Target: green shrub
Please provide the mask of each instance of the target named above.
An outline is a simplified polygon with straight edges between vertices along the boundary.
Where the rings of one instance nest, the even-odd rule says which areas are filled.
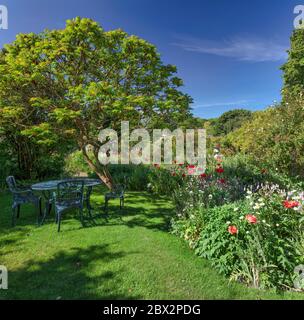
[[[188,218],[181,216],[177,217],[172,223],[173,232],[186,240],[198,255],[211,261],[214,267],[223,274],[235,280],[260,288],[278,288],[283,289],[292,288],[295,275],[294,270],[297,265],[303,264],[303,228],[304,218],[302,204],[304,199],[303,195],[295,192],[289,194],[289,199],[298,203],[297,207],[288,209],[284,207],[283,202],[287,194],[274,185],[263,186],[256,194],[248,191],[246,199],[236,202],[212,208],[203,208],[193,211]],[[236,227],[237,234],[230,234],[228,228]]]

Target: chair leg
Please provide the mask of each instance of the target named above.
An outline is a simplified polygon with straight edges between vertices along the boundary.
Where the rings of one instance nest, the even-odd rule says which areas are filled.
[[[15,227],[16,222],[15,224],[16,209],[16,206],[13,206],[12,209],[12,227]]]
[[[43,199],[39,198],[39,214],[41,218],[43,216],[42,211],[42,200]]]
[[[49,202],[48,207],[48,215],[51,213],[52,209],[52,204],[53,203]]]
[[[41,213],[41,200],[40,200],[36,202],[35,201],[35,205],[37,212],[37,223],[39,227],[41,224],[41,222],[40,222],[42,214]]]
[[[82,206],[80,209],[79,207],[79,212],[82,225],[84,225],[83,209],[83,208]]]
[[[17,208],[17,217],[19,220],[20,216],[20,207],[22,206],[18,205]]]
[[[61,222],[61,213],[59,213],[57,214],[58,226],[58,232],[60,232]]]

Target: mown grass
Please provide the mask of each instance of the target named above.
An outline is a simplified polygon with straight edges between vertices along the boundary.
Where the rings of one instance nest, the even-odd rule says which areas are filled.
[[[170,201],[164,198],[155,198],[145,193],[128,193],[126,201],[126,207],[121,213],[118,208],[118,202],[112,201],[108,217],[96,216],[93,221],[87,221],[84,228],[72,212],[63,217],[62,232],[58,234],[52,217],[41,228],[35,225],[35,215],[31,206],[24,207],[16,228],[10,228],[10,195],[0,195],[0,265],[5,265],[9,272],[9,290],[0,290],[0,299],[304,299],[303,294],[266,292],[248,288],[236,283],[231,283],[216,272],[208,262],[195,256],[183,241],[168,233],[169,221],[174,213]],[[103,199],[101,189],[93,195],[94,206],[98,208],[102,205]]]

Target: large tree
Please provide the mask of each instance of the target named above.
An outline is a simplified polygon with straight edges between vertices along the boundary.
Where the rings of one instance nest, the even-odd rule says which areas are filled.
[[[176,66],[163,64],[155,46],[133,35],[129,35],[121,30],[105,31],[95,22],[89,19],[76,18],[67,22],[65,30],[45,31],[39,34],[20,34],[12,44],[5,46],[0,58],[0,125],[5,133],[13,130],[14,135],[42,146],[52,146],[57,143],[77,146],[82,152],[87,162],[109,188],[112,183],[107,168],[99,163],[98,154],[101,144],[98,140],[98,132],[105,127],[120,130],[121,120],[128,120],[132,128],[145,126],[146,128],[165,127],[173,128],[190,115],[189,106],[192,98],[178,90],[183,81],[175,76]]]

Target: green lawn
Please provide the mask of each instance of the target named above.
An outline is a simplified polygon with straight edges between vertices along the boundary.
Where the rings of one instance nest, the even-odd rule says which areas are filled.
[[[22,210],[20,220],[15,228],[10,228],[10,195],[0,195],[0,265],[5,265],[9,272],[9,291],[0,290],[0,299],[272,299],[276,298],[283,299],[304,298],[304,295],[287,293],[281,295],[247,288],[235,283],[230,283],[211,268],[208,262],[195,256],[183,241],[168,233],[168,224],[173,213],[170,202],[165,199],[156,199],[145,193],[128,193],[125,210],[120,214],[115,201],[111,202],[110,218],[98,217],[82,227],[80,221],[74,218],[73,212],[63,217],[62,232],[58,234],[52,218],[40,228],[35,225],[35,216],[31,207],[26,207]],[[95,206],[102,204],[104,198],[96,193],[93,198]]]

